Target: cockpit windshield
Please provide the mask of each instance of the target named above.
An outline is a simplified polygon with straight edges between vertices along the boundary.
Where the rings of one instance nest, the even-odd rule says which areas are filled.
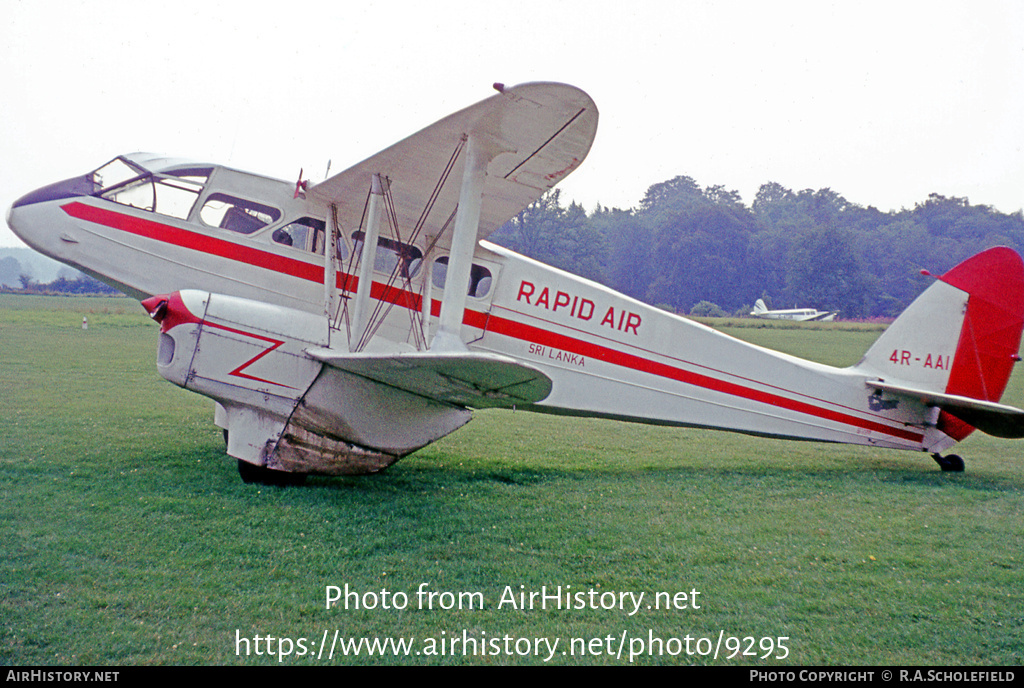
[[[143,168],[119,156],[91,173],[89,177],[94,186],[94,193],[120,185],[127,181],[150,173]]]
[[[134,162],[123,157],[118,157],[94,171],[89,176],[94,188],[93,194],[123,205],[180,219],[188,218],[212,170],[203,167],[173,169],[163,173],[151,172]]]

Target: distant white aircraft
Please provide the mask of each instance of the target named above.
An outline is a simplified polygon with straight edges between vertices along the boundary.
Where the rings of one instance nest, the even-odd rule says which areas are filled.
[[[939,277],[851,368],[833,368],[754,346],[482,240],[578,167],[590,151],[599,118],[590,96],[569,85],[536,82],[507,89],[435,123],[326,181],[287,183],[218,165],[137,154],[120,156],[90,173],[38,189],[17,200],[8,211],[7,223],[26,243],[139,299],[160,327],[156,369],[169,381],[215,400],[215,421],[226,432],[227,449],[247,482],[287,483],[306,474],[370,474],[463,426],[476,408],[497,407],[734,431],[755,435],[867,445],[930,452],[944,470],[963,470],[962,458],[942,453],[977,428],[1002,437],[1024,437],[1024,411],[998,403],[1011,374],[1024,326],[1024,263],[1008,247],[986,250]]]
[[[838,312],[819,311],[813,308],[803,309],[769,310],[762,299],[757,299],[754,306],[754,310],[750,314],[751,316],[768,319],[790,320],[797,321],[833,321]]]

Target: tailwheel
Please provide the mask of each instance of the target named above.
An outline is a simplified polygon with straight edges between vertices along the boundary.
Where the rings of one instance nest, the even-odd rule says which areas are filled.
[[[239,475],[246,484],[260,484],[279,487],[296,486],[304,484],[307,476],[305,473],[296,473],[271,469],[263,466],[258,466],[239,459],[238,464]]]
[[[937,462],[943,472],[963,472],[965,468],[964,460],[958,455],[952,454],[944,457],[936,453],[932,455],[934,460]]]

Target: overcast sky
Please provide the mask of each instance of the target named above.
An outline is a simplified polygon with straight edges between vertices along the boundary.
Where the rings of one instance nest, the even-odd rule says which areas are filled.
[[[794,190],[829,187],[853,202],[886,210],[911,207],[935,191],[1016,213],[1024,205],[1024,3],[1011,1],[747,1],[725,2],[650,1],[382,2],[239,2],[169,3],[3,0],[4,39],[0,45],[0,203],[5,209],[19,196],[43,184],[87,172],[120,153],[142,150],[219,162],[291,181],[302,167],[315,180],[341,170],[443,116],[492,94],[492,82],[562,81],[581,87],[595,99],[601,114],[596,141],[587,162],[561,185],[564,200],[624,208],[636,206],[650,185],[680,175],[736,190],[749,205],[762,182],[775,181]],[[0,246],[21,245],[3,224]]]

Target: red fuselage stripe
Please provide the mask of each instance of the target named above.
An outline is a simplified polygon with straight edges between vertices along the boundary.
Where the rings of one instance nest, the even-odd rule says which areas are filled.
[[[551,332],[540,328],[497,316],[491,315],[487,323],[487,331],[577,354],[608,363],[715,391],[857,427],[894,436],[919,443],[924,438],[921,434],[817,406],[806,402],[744,386],[648,359],[639,356],[586,341]]]
[[[258,249],[146,219],[139,218],[79,202],[73,202],[61,207],[70,216],[147,238],[163,242],[304,279],[319,282],[323,282],[323,267],[314,265],[295,259],[281,256]]]
[[[464,315],[464,324],[515,339],[547,346],[616,365],[714,391],[919,443],[923,438],[923,434],[817,406],[813,404],[682,369],[588,341],[564,335],[513,320],[467,308]],[[323,282],[323,267],[199,233],[73,201],[61,208],[71,216],[144,237],[314,282]],[[371,291],[371,297],[415,310],[420,310],[421,299],[418,294],[374,282]],[[355,277],[339,272],[337,283],[347,278],[347,288],[356,289]],[[439,303],[433,300],[431,311],[435,316],[439,313]]]

